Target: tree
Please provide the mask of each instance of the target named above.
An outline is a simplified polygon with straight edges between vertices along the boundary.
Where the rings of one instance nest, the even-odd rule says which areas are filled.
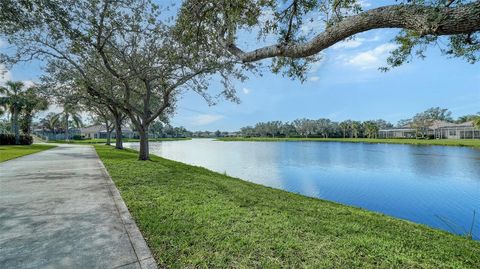
[[[27,101],[24,95],[25,90],[23,82],[6,81],[5,87],[0,87],[0,94],[3,94],[4,96],[0,98],[0,104],[4,106],[8,107],[11,114],[11,128],[14,133],[15,137],[15,144],[19,145],[20,141],[19,118],[20,113],[25,105]]]
[[[474,121],[477,117],[480,117],[480,112],[476,114],[460,116],[455,122],[458,123],[462,123],[470,121]]]
[[[49,131],[54,133],[55,135],[56,130],[60,129],[61,127],[58,120],[56,118],[56,113],[52,112],[49,112],[45,117],[40,120],[40,127],[41,125],[42,129],[46,129]]]
[[[409,128],[412,123],[412,119],[403,119],[398,121],[396,126],[399,128]]]
[[[379,128],[376,122],[374,121],[365,121],[363,124],[365,132],[365,136],[369,138],[377,138],[378,134]]]
[[[440,39],[446,43],[446,48],[441,49],[444,54],[463,58],[472,63],[479,61],[480,1],[411,0],[397,1],[397,4],[377,7],[365,11],[360,0],[310,1],[297,0],[285,1],[258,1],[254,0],[236,1],[210,0],[206,1],[186,0],[182,6],[179,20],[184,30],[196,33],[195,42],[209,44],[217,50],[223,49],[231,56],[244,63],[251,63],[273,57],[271,68],[274,72],[283,71],[286,75],[303,79],[309,63],[314,62],[321,51],[337,43],[369,30],[397,28],[402,30],[395,39],[398,45],[388,60],[388,64],[394,67],[408,61],[410,55],[424,56],[424,52],[429,45],[437,44]],[[259,32],[259,39],[276,40],[273,44],[257,47],[247,51],[238,45],[250,32]],[[304,31],[312,21],[317,27],[311,31]]]
[[[283,124],[280,129],[280,134],[286,137],[290,137],[298,135],[293,124],[287,122]]]
[[[82,127],[81,110],[80,108],[74,99],[63,99],[61,105],[62,105],[63,111],[55,115],[55,122],[60,122],[64,124],[65,140],[68,141],[69,139],[69,128],[70,124],[71,124],[77,128]]]
[[[375,120],[374,122],[377,126],[380,129],[393,128],[394,126],[393,124],[382,119],[377,119],[379,120]]]
[[[422,113],[417,113],[413,118],[411,123],[411,127],[415,129],[418,137],[424,138],[428,135],[428,131],[434,120],[429,117],[432,116],[424,112]]]
[[[350,124],[350,132],[351,130],[350,137],[353,138],[358,138],[360,135],[362,131],[362,123],[358,121],[351,121]]]
[[[480,116],[475,116],[477,117],[473,119],[473,123],[475,128],[480,130]]]
[[[266,123],[265,122],[266,133],[274,138],[280,134],[281,130],[281,126],[284,124],[280,121],[270,121]]]
[[[349,120],[345,120],[347,121],[344,121],[339,124],[339,128],[342,130],[343,138],[347,138],[346,137],[349,132],[351,128],[351,121]]]
[[[159,117],[166,117],[174,112],[176,101],[183,92],[191,90],[201,95],[210,104],[215,103],[207,92],[210,76],[217,73],[223,86],[222,96],[229,100],[238,101],[231,79],[245,79],[234,60],[219,56],[202,45],[184,41],[187,36],[166,19],[162,22],[158,7],[149,1],[137,0],[125,0],[111,1],[107,0],[91,1],[56,1],[53,9],[62,12],[61,18],[36,16],[40,11],[32,14],[37,17],[34,26],[23,31],[16,31],[8,36],[8,41],[16,47],[16,53],[7,57],[10,61],[28,60],[33,57],[41,58],[60,67],[65,66],[77,70],[76,84],[83,86],[88,94],[100,99],[124,112],[138,131],[140,138],[139,160],[149,159],[148,134],[151,123]],[[106,93],[103,79],[97,79],[104,76],[112,78],[117,92],[113,97]],[[40,3],[32,2],[33,7],[37,7]]]
[[[316,121],[304,118],[302,119],[297,119],[292,122],[292,123],[296,130],[298,134],[305,137],[306,138],[308,138],[308,136],[314,134],[315,132],[315,122]]]
[[[154,136],[155,137],[164,137],[165,133],[164,132],[164,126],[162,122],[158,120],[156,120],[151,124],[150,131]]]
[[[240,130],[241,135],[244,137],[249,137],[257,135],[255,133],[254,127],[250,126],[245,126],[247,127],[242,127]]]
[[[21,113],[21,117],[20,124],[21,129],[24,134],[30,135],[31,131],[32,120],[33,120],[35,113],[48,109],[49,102],[48,102],[47,98],[41,95],[37,87],[31,87],[21,94],[24,99],[23,106]]]
[[[443,121],[452,122],[453,120],[451,116],[452,113],[447,109],[442,108],[438,107],[433,107],[424,111],[425,116],[433,120],[439,120]]]
[[[106,145],[111,145],[111,134],[113,130],[113,127],[115,119],[105,106],[104,106],[97,104],[90,104],[92,103],[86,105],[91,114],[92,120],[94,124],[98,125],[105,126],[106,134]]]
[[[317,131],[322,137],[327,138],[329,137],[329,134],[332,129],[332,124],[331,120],[327,119],[318,119],[316,122],[316,129]]]

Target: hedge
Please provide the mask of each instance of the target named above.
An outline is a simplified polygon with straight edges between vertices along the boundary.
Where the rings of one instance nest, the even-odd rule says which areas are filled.
[[[15,135],[13,134],[0,134],[0,145],[15,145]],[[33,137],[29,135],[20,135],[20,145],[31,145],[33,142]]]

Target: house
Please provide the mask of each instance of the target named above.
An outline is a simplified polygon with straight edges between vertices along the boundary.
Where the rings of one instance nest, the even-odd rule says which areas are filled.
[[[480,139],[480,130],[474,127],[473,121],[469,121],[464,123],[453,123],[439,120],[435,120],[429,125],[427,132],[427,136],[437,139],[473,139],[477,138]],[[415,138],[417,134],[417,129],[413,128],[410,126],[403,126],[405,127],[397,128],[383,129],[379,130],[379,138]]]
[[[84,128],[80,128],[80,134],[82,138],[89,139],[107,138],[107,134],[106,127],[103,125],[93,125]],[[122,136],[125,138],[133,138],[135,135],[133,131],[129,128],[125,127],[122,127]],[[111,135],[112,138],[115,138],[115,131],[113,128]]]

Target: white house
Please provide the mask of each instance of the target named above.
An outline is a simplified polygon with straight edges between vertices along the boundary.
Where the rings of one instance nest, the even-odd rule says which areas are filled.
[[[106,138],[107,137],[107,133],[106,128],[104,125],[94,125],[83,128],[80,128],[80,134],[82,138],[91,139]],[[122,133],[123,137],[128,138],[132,138],[134,137],[134,133],[131,129],[126,127],[122,127]],[[115,131],[113,128],[111,135],[112,138],[115,138]]]
[[[471,139],[480,138],[480,130],[474,127],[473,121],[469,121],[464,123],[453,123],[444,121],[434,120],[428,129],[428,135],[432,136],[437,139]],[[417,131],[409,126],[406,126],[401,128],[397,128],[383,129],[379,130],[379,138],[415,138]]]

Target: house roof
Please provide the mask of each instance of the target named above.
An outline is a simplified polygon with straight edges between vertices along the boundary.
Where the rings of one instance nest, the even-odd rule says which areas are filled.
[[[454,123],[438,120],[434,120],[430,126],[429,125],[429,129],[434,130],[442,128],[456,128],[469,127],[473,127],[473,121],[469,121],[462,123]],[[414,128],[410,128],[410,126],[409,125],[398,128],[382,129],[378,131],[414,131]]]
[[[83,128],[80,128],[80,132],[83,133],[93,133],[106,132],[106,127],[103,125],[94,125]],[[130,128],[126,127],[122,127],[122,132],[132,132],[132,130]]]
[[[83,127],[85,128],[80,128],[80,132],[83,133],[96,133],[106,129],[103,125],[91,125],[93,126]]]
[[[447,128],[464,127],[473,127],[473,121],[470,121],[462,123],[454,123],[443,121],[435,120],[437,121],[434,121],[430,128],[434,129],[443,128]]]

